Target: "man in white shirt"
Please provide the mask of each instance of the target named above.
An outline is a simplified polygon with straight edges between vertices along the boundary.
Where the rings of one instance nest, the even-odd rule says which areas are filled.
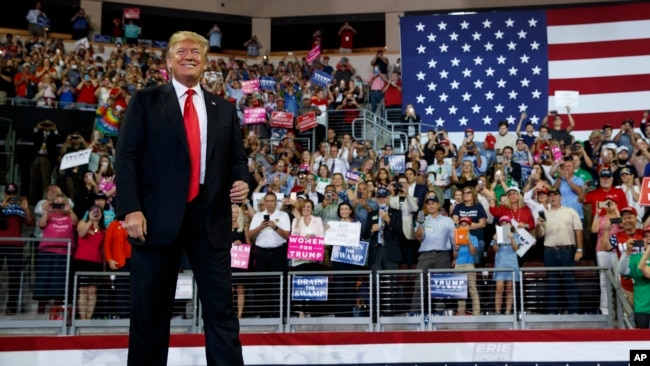
[[[338,146],[332,144],[329,149],[329,157],[326,161],[326,164],[330,170],[331,174],[340,173],[345,177],[345,174],[349,169],[348,163],[345,160],[338,158],[339,150]]]

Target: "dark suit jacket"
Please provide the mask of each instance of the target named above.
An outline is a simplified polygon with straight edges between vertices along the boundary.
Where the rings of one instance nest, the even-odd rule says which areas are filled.
[[[35,158],[41,148],[43,143],[45,143],[47,152],[47,156],[51,163],[55,166],[57,165],[57,161],[59,154],[59,149],[56,145],[61,141],[61,137],[56,133],[51,130],[46,139],[44,131],[39,129],[34,133],[32,143],[33,141],[33,154],[32,158]]]
[[[416,184],[414,190],[414,195],[412,195],[418,199],[418,209],[421,210],[423,209],[424,201],[426,194],[428,190],[427,186],[419,184]]]
[[[401,211],[395,209],[389,208],[388,213],[390,217],[390,223],[384,226],[383,234],[384,246],[387,258],[392,262],[397,263],[402,261],[402,250],[399,238],[402,231],[402,215]],[[378,211],[374,211],[368,215],[368,222],[362,235],[363,238],[370,238],[370,245],[367,264],[370,264],[374,262],[377,254],[378,236],[378,232],[371,233],[371,229],[373,225],[378,223]]]
[[[120,129],[115,165],[117,190],[120,197],[117,203],[116,215],[119,219],[132,212],[142,211],[147,221],[146,245],[168,245],[177,238],[184,215],[189,184],[190,164],[187,139],[181,110],[172,82],[162,86],[141,90],[134,94],[130,101]],[[207,201],[206,224],[209,242],[216,247],[231,248],[231,214],[229,192],[234,181],[241,180],[246,182],[248,178],[247,158],[243,149],[242,136],[234,105],[203,90],[207,115],[207,146],[205,159],[206,167],[203,194]]]

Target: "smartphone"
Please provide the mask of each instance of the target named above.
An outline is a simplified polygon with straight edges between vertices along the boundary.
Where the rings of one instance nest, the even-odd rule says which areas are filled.
[[[618,218],[611,218],[610,221],[611,224],[621,224],[622,220],[620,217],[616,217]]]
[[[645,245],[643,240],[634,240],[633,245],[634,247],[639,248],[643,248]]]
[[[109,139],[105,137],[101,137],[103,138],[99,138],[98,141],[99,143],[103,144],[107,144],[109,141]]]
[[[484,186],[484,184],[482,180],[479,180],[477,186],[477,190],[482,190]]]
[[[270,219],[270,215],[266,214],[268,215],[264,215],[263,218],[264,221],[269,221]]]
[[[297,192],[291,192],[290,195],[290,201],[294,201],[294,203],[297,199]]]
[[[63,203],[52,203],[51,206],[52,209],[63,209],[65,206],[65,204]]]
[[[538,216],[544,220],[546,220],[545,211],[538,211]]]
[[[607,202],[603,201],[604,202],[598,202],[597,208],[600,209],[606,209],[608,207]]]
[[[419,212],[418,210],[417,220],[419,223],[423,223],[425,220],[425,218],[424,211],[420,210]]]
[[[362,199],[362,193],[361,191],[357,191],[356,193],[357,199]]]
[[[389,165],[389,159],[388,157],[384,157],[384,165]]]
[[[331,193],[327,193],[326,195],[325,193],[325,199],[330,200],[334,199],[333,198],[333,195]]]

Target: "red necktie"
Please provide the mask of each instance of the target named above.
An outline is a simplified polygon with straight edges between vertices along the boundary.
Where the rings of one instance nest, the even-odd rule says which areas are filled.
[[[199,123],[199,118],[193,103],[192,97],[196,92],[192,89],[188,89],[186,93],[187,95],[185,102],[183,116],[187,136],[190,159],[190,181],[187,200],[189,202],[193,200],[199,193],[200,174],[201,154],[201,147]]]

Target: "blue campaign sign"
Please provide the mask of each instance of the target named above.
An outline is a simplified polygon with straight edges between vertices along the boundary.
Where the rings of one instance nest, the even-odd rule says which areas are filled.
[[[330,85],[333,79],[333,76],[322,71],[318,70],[314,70],[310,80],[312,84],[313,84],[326,88]]]
[[[263,77],[259,77],[259,84],[261,89],[264,90],[275,90],[276,86],[276,82],[274,78],[267,76],[261,76]]]
[[[297,276],[299,275],[293,277],[292,284],[292,300],[297,301],[327,301],[328,297],[328,276]]]
[[[430,288],[432,298],[445,299],[467,299],[467,273],[431,273]]]
[[[404,173],[406,168],[406,163],[405,156],[403,155],[390,155],[392,156],[388,156],[389,166],[389,170],[392,172]]]
[[[369,243],[364,241],[360,241],[358,246],[346,246],[336,245],[332,247],[331,261],[336,262],[345,263],[354,265],[363,266],[366,264]]]

